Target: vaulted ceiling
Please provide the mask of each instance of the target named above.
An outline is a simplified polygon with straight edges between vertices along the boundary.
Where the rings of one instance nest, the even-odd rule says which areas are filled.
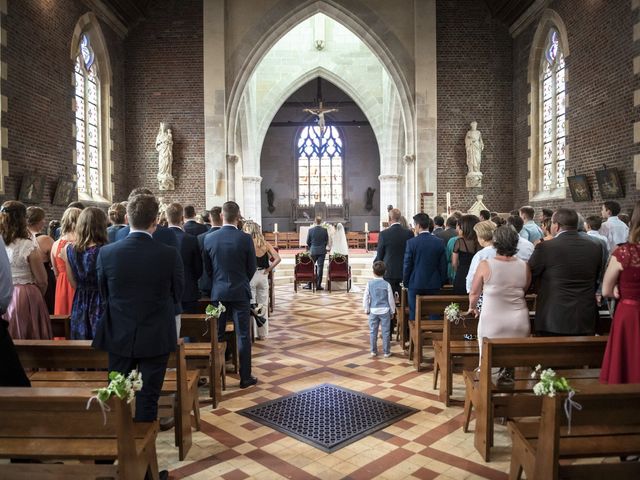
[[[493,17],[497,18],[501,22],[507,27],[509,27],[533,4],[535,0],[485,0],[486,3]]]

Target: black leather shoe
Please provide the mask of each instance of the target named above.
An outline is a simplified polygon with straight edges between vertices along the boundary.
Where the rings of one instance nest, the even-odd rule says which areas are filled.
[[[241,380],[240,384],[240,388],[243,389],[253,386],[257,384],[258,380],[256,377],[251,376],[249,379],[245,381]]]
[[[307,285],[303,286],[303,289],[307,290],[311,290],[311,285]]]
[[[315,288],[317,289],[315,290],[320,291],[324,290],[324,288],[320,286],[320,287]]]
[[[161,431],[166,431],[171,429],[175,426],[175,422],[174,417],[162,417],[164,418],[160,418],[159,426]]]

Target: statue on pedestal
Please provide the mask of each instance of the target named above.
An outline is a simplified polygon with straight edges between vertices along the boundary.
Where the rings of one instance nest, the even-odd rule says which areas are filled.
[[[155,144],[158,155],[158,173],[157,178],[159,185],[160,191],[175,190],[174,178],[172,175],[172,167],[173,157],[172,152],[173,142],[171,129],[167,129],[165,123],[161,122],[158,134],[157,135]]]
[[[482,177],[483,176],[480,170],[481,162],[481,155],[484,148],[481,132],[477,130],[477,122],[474,121],[470,123],[471,128],[467,133],[465,138],[466,156],[468,169],[468,173],[466,177],[466,187],[481,187]]]

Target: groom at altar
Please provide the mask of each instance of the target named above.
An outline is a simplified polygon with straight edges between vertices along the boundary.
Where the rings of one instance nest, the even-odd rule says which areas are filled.
[[[306,244],[312,258],[316,265],[317,275],[317,281],[316,290],[323,290],[322,286],[323,269],[329,238],[327,230],[321,226],[322,221],[322,217],[316,215],[315,220],[315,226],[309,229]],[[304,287],[306,289],[311,289],[311,283]]]

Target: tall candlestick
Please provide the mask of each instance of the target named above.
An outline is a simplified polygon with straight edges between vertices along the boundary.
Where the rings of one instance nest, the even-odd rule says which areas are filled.
[[[364,231],[367,232],[369,231],[368,224],[368,222],[365,222]]]
[[[274,225],[274,232],[277,233],[278,231],[278,225],[276,222]]]
[[[450,192],[447,192],[446,195],[446,210],[448,216],[451,212],[451,196]]]

